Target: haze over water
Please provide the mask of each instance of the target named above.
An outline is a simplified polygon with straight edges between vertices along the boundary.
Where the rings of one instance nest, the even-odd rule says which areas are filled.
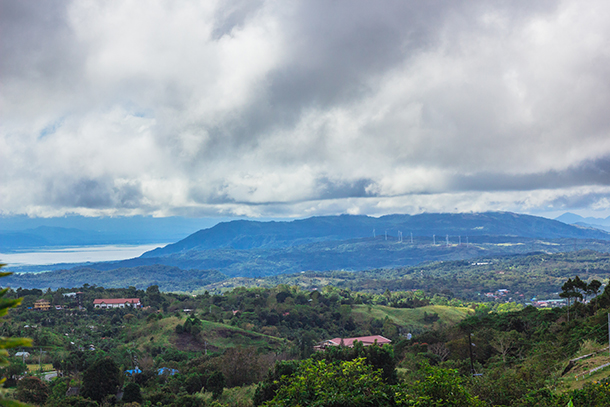
[[[110,245],[70,247],[66,248],[10,253],[0,253],[0,262],[5,263],[9,266],[38,265],[42,265],[62,263],[76,263],[110,261],[123,260],[140,256],[143,253],[159,247],[165,246],[165,244],[148,244],[135,246],[125,245]]]

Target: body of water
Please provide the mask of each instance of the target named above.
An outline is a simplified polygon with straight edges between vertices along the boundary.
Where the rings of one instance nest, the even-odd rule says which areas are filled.
[[[45,265],[63,263],[74,263],[97,262],[123,260],[138,257],[143,253],[166,245],[164,242],[163,244],[131,245],[114,245],[92,246],[84,246],[24,252],[4,253],[0,253],[0,263],[4,263],[10,266]]]

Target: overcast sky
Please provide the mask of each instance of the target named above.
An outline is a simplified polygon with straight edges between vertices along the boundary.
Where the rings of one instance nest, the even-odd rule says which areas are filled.
[[[566,211],[603,217],[610,215],[610,4],[606,1],[327,1],[175,1],[0,1],[0,213],[57,216],[72,212],[87,215],[152,215],[282,217],[346,213],[369,214],[503,210],[556,216]]]

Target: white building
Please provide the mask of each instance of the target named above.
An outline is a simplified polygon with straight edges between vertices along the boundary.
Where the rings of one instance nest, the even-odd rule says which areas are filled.
[[[95,299],[93,303],[95,308],[124,308],[128,307],[141,308],[141,303],[139,298],[119,298],[117,299]]]

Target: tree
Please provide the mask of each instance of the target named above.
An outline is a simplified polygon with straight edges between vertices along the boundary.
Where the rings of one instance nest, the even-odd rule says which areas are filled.
[[[24,346],[31,346],[32,341],[30,339],[22,338],[0,337],[0,367],[5,367],[9,365],[8,355],[9,356],[7,349]],[[10,308],[13,308],[20,304],[22,299],[9,299],[5,298],[9,288],[0,290],[0,318],[6,316]],[[0,404],[7,406],[15,405],[15,402],[7,399],[0,393]],[[12,274],[13,273],[0,272],[0,277],[4,277]],[[0,384],[5,382],[6,378],[4,377],[0,380]],[[0,264],[0,269],[6,265],[4,264]]]
[[[119,369],[113,360],[107,357],[99,360],[91,365],[84,373],[82,382],[84,383],[80,394],[84,397],[100,402],[102,402],[107,395],[112,394],[116,394],[120,383],[119,380]]]
[[[352,361],[343,361],[338,363],[330,364],[323,360],[315,361],[310,359],[303,361],[295,374],[289,377],[283,376],[280,380],[280,387],[272,401],[267,402],[264,406],[302,406],[306,405],[317,406],[389,406],[393,405],[394,390],[384,382],[379,372],[374,370],[372,366],[366,363],[364,358],[359,358]]]
[[[431,353],[438,356],[441,362],[447,360],[448,356],[449,358],[450,351],[443,342],[437,342],[437,343],[430,345],[428,348]]]
[[[71,396],[69,397],[65,397],[58,406],[65,407],[65,406],[78,407],[97,407],[100,405],[96,402],[88,399],[81,396]]]
[[[135,402],[141,404],[143,400],[140,388],[140,386],[133,382],[128,384],[124,389],[123,399],[122,397],[123,402],[128,403]]]
[[[596,280],[592,280],[587,286],[586,291],[586,295],[590,297],[594,297],[598,294],[602,284],[600,281]],[[597,308],[597,303],[596,305],[596,310]]]
[[[17,399],[24,402],[39,405],[43,405],[49,395],[49,386],[39,378],[34,376],[28,376],[18,381],[17,389],[15,394]]]
[[[237,347],[227,349],[221,359],[219,366],[227,383],[228,387],[233,387],[258,382],[263,373],[260,358],[257,354],[256,349],[252,347],[248,348]]]
[[[457,370],[426,366],[423,366],[422,371],[424,374],[424,378],[413,383],[408,383],[395,387],[396,406],[423,407],[482,407],[486,405],[476,397],[471,395],[463,385],[463,380],[459,375]]]
[[[510,351],[516,346],[518,342],[522,339],[520,334],[515,330],[509,331],[496,331],[490,344],[501,356],[504,364],[506,363],[506,359]]]
[[[282,376],[291,376],[296,372],[300,365],[298,361],[291,360],[287,361],[277,361],[274,367],[269,370],[265,379],[258,384],[253,400],[255,406],[260,406],[263,402],[271,400],[275,397],[277,391],[280,387],[280,380]]]
[[[203,386],[203,375],[194,372],[187,375],[184,381],[185,388],[187,392],[191,395],[195,393],[200,392]]]
[[[26,373],[28,369],[26,364],[21,360],[13,360],[10,364],[0,369],[0,375],[6,378],[6,384],[12,383],[13,387],[17,383],[17,379],[22,376]]]
[[[207,391],[211,391],[214,399],[218,399],[222,394],[224,390],[225,383],[225,379],[223,374],[219,371],[214,371],[207,380],[205,388]]]
[[[570,319],[570,312],[569,314],[571,303],[571,298],[582,298],[582,294],[577,291],[577,290],[582,284],[575,282],[576,278],[578,278],[578,281],[583,282],[579,279],[577,275],[573,281],[570,277],[562,286],[562,292],[558,295],[562,298],[566,298],[568,302],[568,305],[567,309],[568,313],[568,323]]]

